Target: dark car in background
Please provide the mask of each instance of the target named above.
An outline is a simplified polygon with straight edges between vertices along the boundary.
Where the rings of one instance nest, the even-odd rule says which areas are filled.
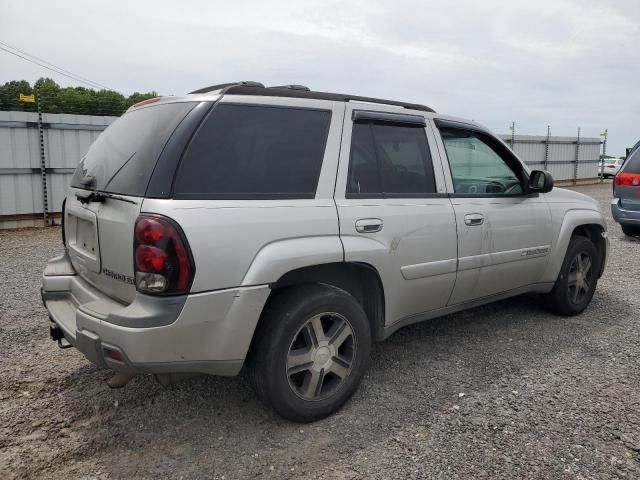
[[[625,234],[631,236],[640,236],[640,143],[639,141],[630,152],[615,178],[613,187],[612,212],[614,218],[616,222],[620,223],[622,229]]]

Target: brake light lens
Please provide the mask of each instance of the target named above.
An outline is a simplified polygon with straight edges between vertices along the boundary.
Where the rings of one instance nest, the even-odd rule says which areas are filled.
[[[139,107],[160,101],[163,98],[161,97],[154,97],[144,100],[141,101],[133,105],[133,108],[135,108]]]
[[[635,173],[619,172],[615,178],[615,186],[640,186],[640,173]]]
[[[139,216],[136,221],[134,233],[134,261],[136,286],[137,290],[145,293],[161,295],[171,295],[187,293],[191,286],[195,270],[188,244],[180,227],[172,219],[159,215],[144,214]]]

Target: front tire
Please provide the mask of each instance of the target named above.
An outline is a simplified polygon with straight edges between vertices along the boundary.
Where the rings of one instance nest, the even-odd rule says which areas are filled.
[[[317,284],[291,288],[277,295],[266,307],[255,337],[248,363],[251,380],[258,396],[283,417],[296,422],[308,422],[320,419],[338,410],[355,392],[368,366],[372,342],[369,321],[360,304],[349,294],[335,287]]]
[[[596,288],[600,263],[600,259],[597,249],[591,240],[582,236],[574,236],[571,240],[558,277],[553,289],[545,298],[545,306],[551,311],[560,315],[571,316],[580,314],[588,307]]]

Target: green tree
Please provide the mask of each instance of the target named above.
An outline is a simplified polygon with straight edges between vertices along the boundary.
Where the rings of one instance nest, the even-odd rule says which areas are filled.
[[[92,110],[94,115],[102,115],[106,116],[113,115],[120,115],[127,109],[125,97],[118,92],[106,90],[101,90],[94,93],[95,106]]]
[[[49,78],[40,78],[35,83],[33,88],[40,102],[41,109],[46,112],[53,113],[60,113],[58,103],[58,95],[60,91],[60,86],[53,80]]]
[[[62,88],[53,80],[49,78],[39,78],[32,87],[27,81],[12,81],[0,86],[0,110],[11,111],[36,111],[36,105],[32,103],[26,103],[18,101],[19,93],[28,94],[36,93],[39,97],[43,112],[50,113],[63,113],[110,116],[119,116],[132,105],[141,101],[158,96],[157,92],[153,91],[145,93],[136,92],[126,98],[118,92],[110,90],[95,90],[83,87],[66,87]]]
[[[19,102],[19,94],[22,93],[28,95],[33,93],[32,87],[30,85],[27,81],[21,80],[23,81],[11,81],[6,83],[0,87],[0,110],[21,111],[36,111],[36,106],[32,103]]]

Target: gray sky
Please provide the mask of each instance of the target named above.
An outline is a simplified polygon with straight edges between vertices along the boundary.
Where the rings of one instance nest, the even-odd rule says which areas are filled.
[[[302,83],[316,90],[344,92],[427,104],[440,112],[474,119],[503,134],[514,120],[517,133],[543,135],[550,124],[555,135],[575,135],[579,125],[584,136],[598,136],[606,127],[610,131],[608,152],[619,154],[640,139],[640,95],[637,90],[640,79],[640,1],[509,0],[407,1],[213,1],[39,1],[26,3],[14,0],[0,0],[0,40],[80,75],[124,93],[155,90],[163,94],[181,94],[203,86],[235,80],[256,80],[267,84]],[[0,51],[0,83],[19,78],[32,81],[45,74],[65,86],[77,83]]]

